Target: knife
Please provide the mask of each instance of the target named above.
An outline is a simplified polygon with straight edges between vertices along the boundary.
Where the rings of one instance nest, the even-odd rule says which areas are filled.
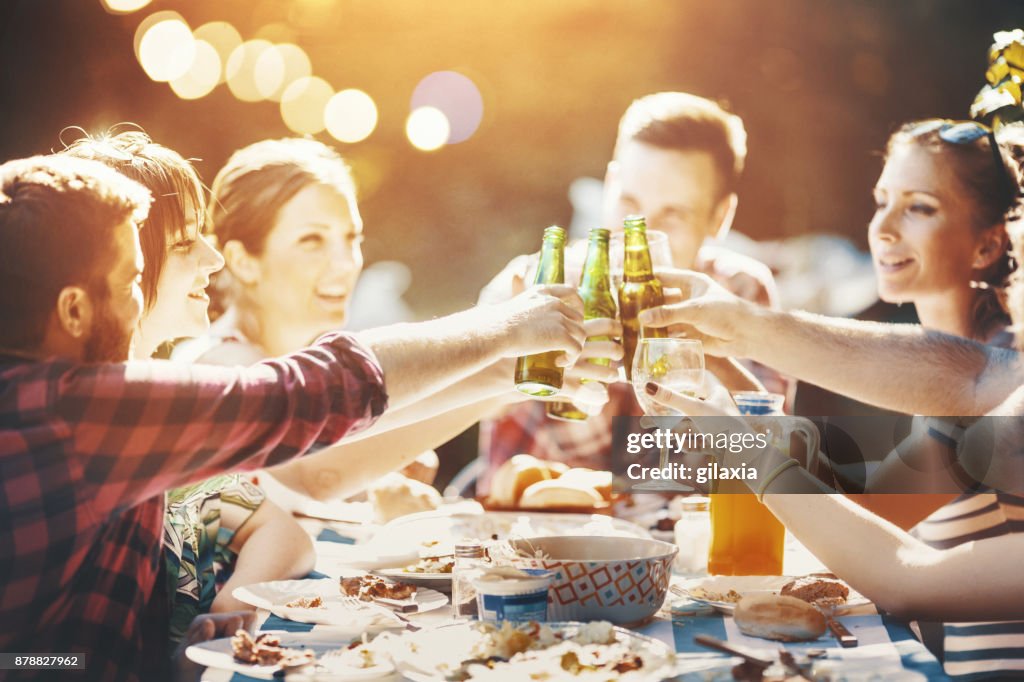
[[[842,647],[846,648],[857,647],[859,643],[858,638],[854,635],[837,619],[830,617],[827,622],[828,627]]]

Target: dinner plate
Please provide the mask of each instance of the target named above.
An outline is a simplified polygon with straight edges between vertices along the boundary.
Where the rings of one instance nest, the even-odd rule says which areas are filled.
[[[484,636],[478,629],[479,621],[458,623],[413,633],[405,632],[389,641],[389,649],[398,671],[414,682],[442,682],[465,661],[475,658],[474,647]],[[641,669],[623,674],[616,674],[615,679],[625,682],[655,682],[673,677],[676,671],[675,652],[663,642],[619,627],[613,627],[617,642],[643,658],[644,664]],[[499,663],[492,671],[480,671],[490,680],[544,679],[546,673],[550,680],[563,679],[562,656],[553,646],[553,654],[543,662],[524,663],[519,661],[506,668]],[[590,624],[567,622],[543,623],[555,632],[571,636],[580,628]]]
[[[422,556],[453,555],[455,543],[464,539],[487,540],[503,540],[512,537],[540,537],[566,535],[616,536],[650,538],[650,534],[642,527],[632,522],[600,514],[585,514],[537,512],[494,512],[444,514],[436,512],[426,512],[405,516],[386,524],[367,545],[371,548],[382,547],[396,554],[400,548],[412,548]]]
[[[248,604],[268,610],[280,617],[299,622],[355,628],[356,632],[366,629],[376,629],[399,626],[403,623],[382,608],[352,609],[344,604],[338,579],[316,579],[312,580],[292,580],[267,582],[236,588],[232,593],[234,597]],[[443,594],[433,589],[417,586],[417,593],[408,602],[417,605],[416,613],[434,610],[445,606],[449,599]],[[289,607],[285,605],[301,597],[312,598],[318,596],[322,597],[324,608]]]
[[[421,557],[415,548],[405,548],[391,549],[378,545],[360,544],[352,545],[326,541],[316,541],[315,548],[317,558],[330,561],[333,565],[368,570],[383,568],[400,567],[415,563]]]
[[[715,576],[710,578],[689,580],[672,591],[700,604],[710,606],[723,613],[732,614],[735,609],[736,601],[726,601],[714,598],[714,595],[723,595],[731,591],[738,593],[740,597],[759,594],[778,594],[784,585],[799,576]],[[829,609],[831,614],[841,614],[854,608],[867,605],[872,602],[851,588],[846,603]]]
[[[318,681],[352,682],[376,678],[393,673],[394,667],[387,659],[370,668],[352,667],[333,655],[323,659],[324,654],[345,649],[351,643],[347,639],[315,632],[294,633],[273,631],[280,639],[283,647],[313,650],[317,657],[316,667],[301,670],[313,670]],[[280,676],[282,669],[280,665],[261,665],[244,663],[235,659],[232,652],[231,638],[222,638],[192,645],[186,649],[186,656],[195,663],[210,668],[240,673],[263,679],[273,679],[275,675]]]
[[[419,588],[446,593],[452,593],[452,573],[420,573],[408,572],[401,568],[377,569],[373,574],[382,576],[391,579],[414,584]]]

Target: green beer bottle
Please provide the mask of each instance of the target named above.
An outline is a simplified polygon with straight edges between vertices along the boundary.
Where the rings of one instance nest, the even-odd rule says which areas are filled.
[[[623,328],[623,345],[624,355],[623,362],[627,378],[631,380],[633,359],[640,338],[664,338],[666,335],[663,329],[647,328],[640,329],[638,314],[643,310],[661,305],[664,301],[661,283],[654,275],[646,235],[646,224],[643,216],[632,215],[625,218],[624,263],[623,279],[619,289],[619,301],[620,317]]]
[[[580,285],[578,291],[583,301],[585,321],[596,318],[615,318],[617,314],[617,305],[611,288],[609,258],[609,250],[610,230],[594,227],[589,233],[587,251]],[[573,421],[585,420],[589,415],[576,407],[571,401],[548,403],[547,414],[552,418]],[[588,362],[609,367],[611,361],[607,358],[590,358]],[[610,336],[599,336],[592,339],[600,341],[611,340]]]
[[[517,358],[514,377],[517,390],[526,394],[539,397],[554,395],[561,389],[563,380],[563,369],[554,363],[560,352],[552,351]],[[557,225],[545,228],[540,260],[534,284],[564,284],[564,249],[566,238],[566,231]]]

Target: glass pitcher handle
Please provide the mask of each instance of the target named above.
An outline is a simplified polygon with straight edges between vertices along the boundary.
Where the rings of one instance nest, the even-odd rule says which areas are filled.
[[[802,435],[807,449],[805,458],[799,461],[814,476],[818,476],[819,463],[820,434],[815,424],[806,418],[800,417],[788,417],[786,434],[798,433]]]

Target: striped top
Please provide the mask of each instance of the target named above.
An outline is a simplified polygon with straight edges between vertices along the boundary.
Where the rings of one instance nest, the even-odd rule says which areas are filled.
[[[970,680],[992,678],[1024,677],[1024,620],[1012,621],[943,624],[944,634],[944,665],[946,673],[958,680]],[[929,545],[944,549],[972,541],[995,537],[1009,533],[1024,532],[1024,497],[1000,492],[981,492],[976,494],[965,494],[935,512],[915,528],[914,534]],[[1022,569],[1021,589],[1024,589],[1024,569]]]

